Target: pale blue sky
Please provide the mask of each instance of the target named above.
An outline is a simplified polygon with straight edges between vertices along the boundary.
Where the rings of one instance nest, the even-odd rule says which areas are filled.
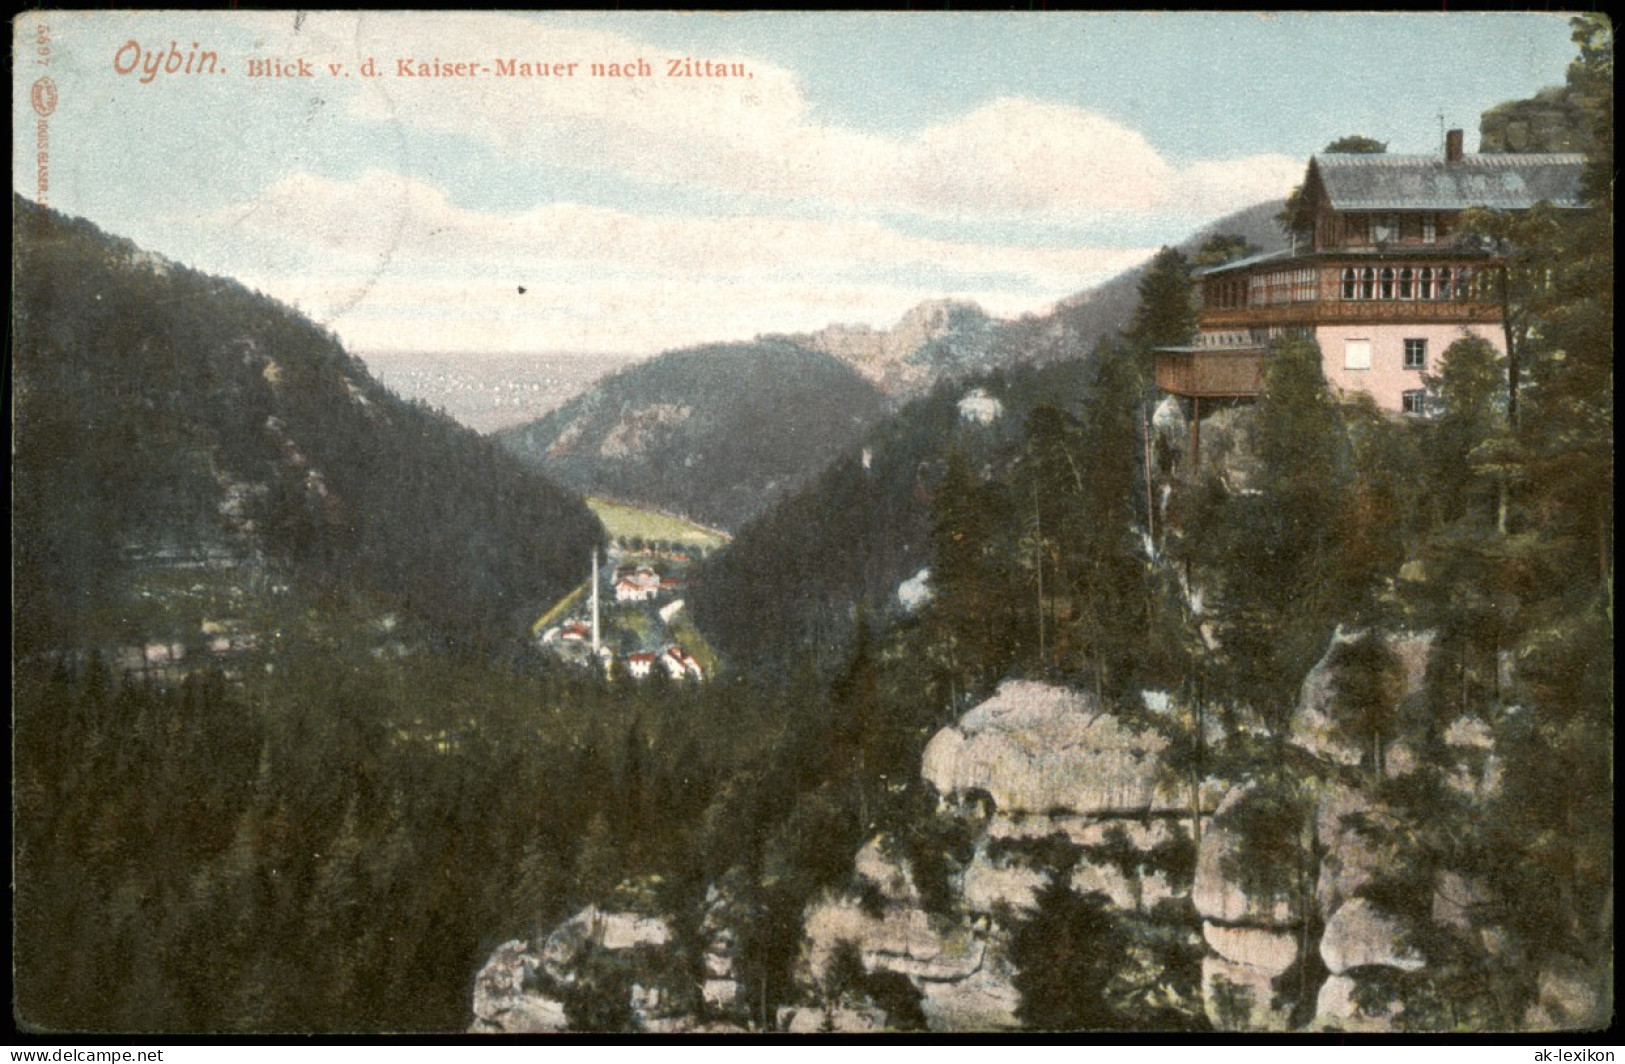
[[[35,191],[29,85],[49,72],[60,98],[50,122],[50,204],[189,264],[238,276],[326,321],[356,348],[640,351],[853,320],[884,327],[921,299],[956,294],[1000,314],[1039,311],[1226,212],[1288,191],[1309,154],[1343,133],[1371,134],[1401,153],[1438,151],[1440,122],[1475,133],[1481,110],[1559,82],[1573,53],[1564,16],[1524,14],[1374,15],[751,14],[351,15],[276,13],[34,13],[16,22],[14,182],[27,196]],[[650,60],[657,76],[638,82],[496,78],[400,79],[391,68],[403,56],[421,59]],[[115,71],[114,56],[131,39],[147,50],[196,42],[221,54],[225,75],[140,79]],[[746,62],[753,79],[696,84],[663,77],[662,60],[684,55]],[[253,57],[306,58],[320,71],[312,80],[243,77]],[[48,71],[34,49],[40,22],[53,38]],[[387,76],[362,79],[354,69],[372,54]],[[351,76],[326,76],[327,62],[343,62]]]

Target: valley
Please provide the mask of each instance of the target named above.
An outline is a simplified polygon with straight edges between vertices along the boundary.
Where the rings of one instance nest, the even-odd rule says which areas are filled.
[[[530,628],[537,645],[550,655],[575,667],[602,671],[610,679],[642,680],[656,677],[675,682],[713,678],[719,669],[718,657],[686,613],[686,599],[703,555],[726,544],[727,534],[658,512],[596,498],[587,501],[604,525],[610,541],[602,560],[594,551],[587,581],[545,612]]]

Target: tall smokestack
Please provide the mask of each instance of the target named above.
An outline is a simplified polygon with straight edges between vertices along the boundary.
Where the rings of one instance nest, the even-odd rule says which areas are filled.
[[[599,585],[598,554],[596,547],[592,550],[592,584],[591,591],[592,613],[592,648],[595,655],[600,649]]]
[[[1458,163],[1462,161],[1463,155],[1463,132],[1460,128],[1447,131],[1445,146],[1445,157],[1447,163]]]

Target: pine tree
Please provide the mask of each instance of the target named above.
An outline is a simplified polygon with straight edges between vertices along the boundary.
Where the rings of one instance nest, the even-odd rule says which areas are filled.
[[[1149,365],[1149,352],[1156,347],[1188,344],[1196,333],[1197,307],[1189,260],[1178,249],[1163,247],[1152,260],[1138,287],[1139,302],[1129,327],[1124,334],[1136,353],[1137,361]]]
[[[1026,1028],[1049,1031],[1101,1031],[1121,1029],[1124,1021],[1113,1001],[1112,988],[1126,945],[1108,897],[1098,891],[1083,895],[1071,888],[1068,875],[1055,874],[1036,895],[1034,912],[1014,928],[1008,953],[1017,972],[1011,980],[1022,997],[1015,1013]]]
[[[1475,510],[1484,524],[1494,519],[1498,495],[1483,475],[1486,445],[1503,438],[1506,431],[1505,362],[1487,340],[1468,336],[1450,345],[1443,354],[1438,376],[1428,378],[1430,398],[1438,413],[1429,426],[1426,457],[1434,504],[1441,522],[1453,522]]]

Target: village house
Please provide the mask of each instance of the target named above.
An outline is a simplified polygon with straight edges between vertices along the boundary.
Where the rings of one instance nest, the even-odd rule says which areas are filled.
[[[628,660],[628,671],[633,678],[644,678],[649,676],[658,655],[646,652],[629,654]]]
[[[1425,373],[1436,373],[1442,352],[1462,336],[1479,336],[1506,353],[1495,253],[1459,232],[1461,213],[1471,207],[1520,212],[1545,201],[1559,208],[1580,208],[1581,154],[1463,154],[1461,130],[1448,133],[1444,156],[1324,153],[1311,158],[1291,222],[1293,248],[1225,263],[1196,273],[1201,305],[1196,343],[1156,351],[1156,384],[1162,391],[1192,400],[1193,414],[1199,419],[1202,399],[1246,399],[1260,394],[1269,342],[1288,335],[1313,337],[1321,348],[1327,380],[1338,393],[1365,392],[1386,412],[1424,414]]]
[[[651,568],[642,567],[635,569],[620,569],[616,570],[615,590],[617,602],[640,602],[654,599],[660,592],[662,584],[659,574]]]
[[[691,675],[695,680],[703,680],[703,670],[698,661],[680,646],[672,646],[660,657],[670,679],[679,680]]]

